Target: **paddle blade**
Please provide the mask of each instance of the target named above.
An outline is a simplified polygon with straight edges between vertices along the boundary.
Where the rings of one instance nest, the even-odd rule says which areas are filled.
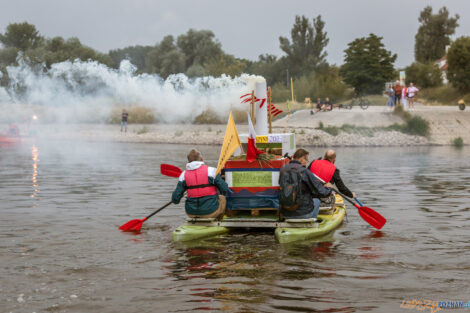
[[[356,205],[355,205],[358,210],[361,217],[372,226],[377,229],[381,229],[385,224],[386,223],[386,219],[381,215],[379,213],[368,207],[364,207]]]
[[[120,230],[125,231],[140,231],[140,230],[145,219],[134,219],[126,223],[119,227]]]
[[[175,177],[177,178],[178,177],[181,175],[182,171],[181,169],[175,166],[168,164],[161,164],[161,174],[166,176]]]

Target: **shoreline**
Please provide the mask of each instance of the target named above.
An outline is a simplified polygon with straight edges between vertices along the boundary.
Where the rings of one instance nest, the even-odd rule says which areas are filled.
[[[366,111],[356,107],[351,110],[334,110],[330,112],[320,112],[310,116],[310,110],[299,110],[289,116],[273,121],[273,133],[295,132],[297,146],[331,147],[375,147],[412,146],[441,146],[452,145],[452,139],[462,137],[465,146],[470,143],[470,111],[459,111],[454,107],[440,106],[442,107],[417,105],[416,111],[409,111],[413,115],[421,116],[429,122],[430,130],[430,137],[425,137],[407,134],[394,130],[386,130],[382,129],[396,123],[405,123],[401,118],[388,111],[386,107],[370,107]],[[223,141],[226,125],[218,124],[132,124],[128,125],[128,132],[120,132],[120,124],[40,124],[35,127],[38,139],[67,140],[81,140],[99,142],[126,142],[168,144],[220,145]],[[248,133],[248,125],[238,124],[237,129],[240,135]],[[325,128],[331,126],[339,129],[336,135],[326,132]],[[4,132],[9,125],[0,124],[0,132]],[[353,126],[346,132],[340,128],[345,125]],[[325,125],[323,129],[319,129],[320,124]]]

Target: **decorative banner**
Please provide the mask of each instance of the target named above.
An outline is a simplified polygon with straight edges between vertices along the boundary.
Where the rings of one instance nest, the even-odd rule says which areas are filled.
[[[230,188],[246,188],[255,187],[259,189],[270,187],[279,187],[279,169],[251,169],[247,168],[243,169],[230,169],[226,168],[225,176],[225,180]]]
[[[265,171],[259,172],[247,171],[249,172],[232,172],[232,183],[233,187],[272,187],[272,172]]]
[[[232,111],[230,113],[226,130],[222,147],[220,155],[216,173],[218,174],[224,166],[227,161],[235,151],[241,144],[236,127],[235,123],[232,116]]]

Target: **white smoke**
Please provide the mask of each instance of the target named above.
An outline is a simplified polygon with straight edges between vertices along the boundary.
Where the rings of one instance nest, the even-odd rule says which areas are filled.
[[[241,108],[239,96],[250,91],[253,82],[263,78],[246,74],[233,78],[224,75],[218,78],[206,77],[191,79],[183,74],[170,75],[165,81],[159,75],[136,74],[136,67],[126,60],[122,61],[119,69],[113,69],[94,61],[69,61],[53,64],[50,69],[34,67],[19,59],[19,65],[6,67],[11,84],[8,89],[0,88],[0,102],[10,115],[27,110],[43,110],[50,120],[61,122],[86,122],[107,121],[112,109],[134,106],[143,106],[151,109],[158,121],[170,123],[192,122],[197,115],[209,109],[223,117],[228,115],[230,108]]]

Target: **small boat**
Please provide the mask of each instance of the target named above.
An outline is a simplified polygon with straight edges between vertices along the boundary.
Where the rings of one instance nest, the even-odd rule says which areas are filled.
[[[336,199],[335,209],[330,214],[321,212],[318,216],[316,223],[309,227],[278,227],[275,231],[275,235],[279,243],[287,243],[311,239],[319,237],[329,233],[339,227],[343,220],[346,214],[346,209],[343,200],[340,195],[335,195]],[[289,220],[285,221],[295,225],[302,222],[303,220]]]
[[[173,233],[173,241],[178,242],[186,242],[215,236],[227,233],[232,229],[268,228],[273,229],[277,240],[281,243],[287,243],[306,240],[323,236],[335,230],[342,222],[346,214],[346,209],[343,200],[340,195],[336,194],[334,207],[322,208],[317,220],[311,219],[293,220],[295,219],[280,220],[278,214],[251,216],[249,212],[235,216],[229,216],[225,215],[223,219],[219,220],[206,218],[189,218],[186,223],[177,228]]]
[[[3,143],[8,144],[17,143],[21,142],[21,137],[15,136],[10,136],[0,135],[0,144]]]
[[[15,124],[11,124],[10,123],[9,128],[6,134],[0,134],[0,143],[10,144],[14,143],[18,143],[21,142],[21,138],[19,134],[19,128]]]

